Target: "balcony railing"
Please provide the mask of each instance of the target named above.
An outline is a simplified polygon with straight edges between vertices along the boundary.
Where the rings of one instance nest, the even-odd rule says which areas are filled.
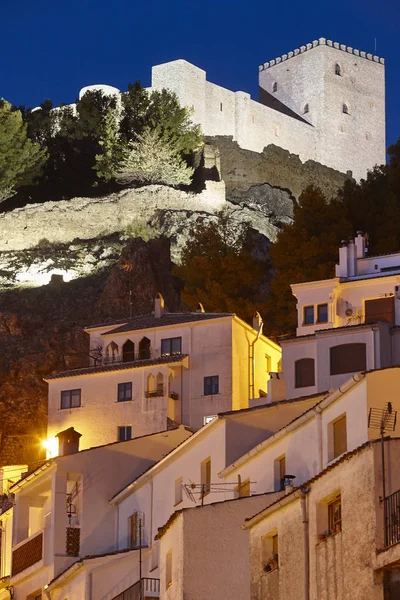
[[[144,360],[155,359],[184,356],[182,353],[163,354],[158,350],[148,350],[143,352],[135,353],[127,353],[123,356],[119,355],[113,356],[105,356],[93,357],[92,355],[91,362],[91,367],[107,366],[115,364],[120,364],[126,362],[132,362]]]
[[[160,580],[153,578],[143,578],[138,581],[119,595],[114,597],[112,600],[144,600],[148,598],[159,598],[160,594]]]
[[[39,532],[39,533],[14,549],[12,553],[12,577],[13,577],[40,561],[43,557],[43,532]]]
[[[147,398],[162,397],[164,396],[164,392],[162,387],[152,391],[145,391],[145,397]]]
[[[373,324],[379,322],[386,322],[394,325],[395,319],[394,314],[389,311],[380,313],[364,313],[362,309],[356,308],[358,309],[352,309],[352,314],[347,314],[343,317],[347,319],[346,324],[347,325]]]
[[[385,528],[385,548],[394,544],[400,541],[400,490],[384,498],[386,519]]]

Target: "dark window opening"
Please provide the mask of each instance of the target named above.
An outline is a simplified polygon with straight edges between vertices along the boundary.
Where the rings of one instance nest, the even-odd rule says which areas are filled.
[[[333,458],[340,456],[346,452],[347,452],[347,424],[346,415],[344,415],[340,418],[332,423],[333,445]]]
[[[143,337],[141,341],[139,343],[139,359],[149,359],[150,357],[150,341],[147,337]]]
[[[353,373],[366,370],[366,343],[350,343],[336,346],[330,349],[330,374],[335,375],[340,374]]]
[[[127,340],[124,344],[122,349],[123,357],[123,362],[130,362],[135,360],[135,345],[131,340]]]
[[[343,104],[342,110],[344,114],[350,114],[349,112],[349,108],[347,104]]]
[[[131,439],[132,437],[132,427],[130,426],[122,426],[118,427],[118,441],[126,441]]]
[[[297,388],[313,386],[315,385],[315,362],[313,358],[303,358],[295,361],[295,387]]]
[[[342,530],[341,507],[341,497],[337,498],[337,499],[328,505],[329,521],[329,531],[331,535],[338,533]]]
[[[327,323],[328,321],[328,305],[329,304],[325,303],[323,304],[319,304],[317,307],[317,323]]]
[[[311,306],[305,306],[303,309],[303,324],[306,325],[313,325],[314,323],[314,306],[310,305]]]
[[[81,389],[75,389],[73,390],[67,390],[61,392],[61,409],[75,408],[81,406]]]
[[[204,396],[212,395],[220,393],[219,392],[219,376],[207,376],[209,377],[204,377]]]
[[[278,86],[277,82],[274,82],[272,89],[273,92],[277,92]]]
[[[167,356],[181,354],[182,338],[177,336],[176,338],[169,338],[161,340],[161,356]]]
[[[124,383],[119,383],[118,386],[118,402],[121,402],[128,401],[132,400],[132,382],[128,382]]]
[[[303,114],[305,114],[309,113],[309,105],[308,103],[304,105]]]
[[[341,68],[339,64],[337,62],[335,65],[335,74],[339,76],[341,76],[342,75],[341,70]]]

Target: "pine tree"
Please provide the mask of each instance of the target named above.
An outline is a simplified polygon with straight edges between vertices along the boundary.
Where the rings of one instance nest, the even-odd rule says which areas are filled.
[[[12,110],[11,105],[7,102],[1,99],[0,104],[0,202],[3,202],[15,194],[16,190],[19,186],[31,184],[40,174],[47,157],[45,150],[40,148],[40,145],[27,138],[27,125],[23,123],[22,115],[20,110]]]
[[[130,142],[127,150],[119,168],[115,173],[116,180],[120,183],[125,184],[130,184],[134,182],[139,182],[143,184],[163,184],[172,186],[176,186],[182,184],[190,184],[193,173],[193,169],[189,168],[173,147],[169,141],[164,138],[157,129],[145,128],[142,134],[138,135],[136,141]]]

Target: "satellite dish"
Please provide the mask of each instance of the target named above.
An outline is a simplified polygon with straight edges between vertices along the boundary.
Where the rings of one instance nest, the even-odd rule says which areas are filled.
[[[347,308],[345,312],[345,314],[347,317],[351,317],[353,314],[353,309],[349,308]]]

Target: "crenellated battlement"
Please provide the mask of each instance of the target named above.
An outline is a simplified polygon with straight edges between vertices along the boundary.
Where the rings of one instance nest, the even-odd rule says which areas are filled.
[[[259,70],[260,72],[273,66],[290,59],[297,55],[302,54],[318,46],[328,46],[336,49],[362,58],[371,61],[385,65],[385,59],[345,45],[338,42],[334,42],[325,38],[319,38],[319,39],[298,48],[259,66]]]

